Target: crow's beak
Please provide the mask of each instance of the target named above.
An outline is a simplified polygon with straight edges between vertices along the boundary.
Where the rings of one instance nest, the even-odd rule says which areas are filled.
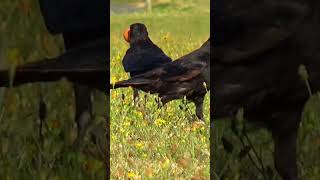
[[[124,31],[123,35],[125,40],[129,43],[130,43],[130,28],[129,28],[125,31]]]

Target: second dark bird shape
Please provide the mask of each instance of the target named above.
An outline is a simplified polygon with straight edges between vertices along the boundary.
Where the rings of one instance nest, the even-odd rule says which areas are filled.
[[[215,36],[213,48],[213,75],[212,80],[214,84],[213,103],[213,114],[216,119],[234,118],[240,108],[244,108],[243,115],[247,121],[262,124],[271,132],[274,142],[274,165],[283,180],[298,180],[297,151],[297,138],[303,109],[309,97],[308,89],[305,81],[308,81],[312,91],[320,91],[320,80],[319,41],[320,37],[319,33],[320,25],[318,20],[320,16],[316,13],[320,6],[317,2],[292,0],[282,1],[271,0],[265,1],[239,0],[226,0],[215,4],[216,10],[214,16],[214,32]],[[310,72],[307,80],[302,78],[299,74],[303,66]]]
[[[127,80],[117,82],[113,85],[110,85],[111,88],[116,88],[131,87],[136,88],[142,90],[146,92],[155,93],[159,94],[159,96],[163,105],[173,100],[186,98],[191,101],[196,105],[196,114],[199,119],[203,121],[204,120],[203,111],[203,104],[204,98],[208,90],[210,90],[210,37],[201,47],[190,53],[160,67],[144,73],[133,77]]]

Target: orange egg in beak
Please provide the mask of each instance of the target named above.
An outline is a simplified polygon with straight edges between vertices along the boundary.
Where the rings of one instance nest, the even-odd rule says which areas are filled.
[[[130,28],[129,28],[125,31],[124,31],[123,35],[125,40],[129,43],[130,43]]]

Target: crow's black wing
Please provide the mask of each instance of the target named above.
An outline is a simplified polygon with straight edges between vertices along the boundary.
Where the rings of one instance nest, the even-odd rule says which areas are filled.
[[[165,73],[161,76],[161,79],[165,81],[187,81],[199,75],[204,72],[205,69],[209,69],[210,67],[210,37],[200,48],[186,55],[181,57],[175,61],[171,63],[167,64],[163,67]]]
[[[297,33],[304,21],[310,13],[309,9],[302,3],[289,1],[285,2],[280,2],[264,1],[252,3],[248,0],[242,1],[238,1],[225,0],[215,14],[217,20],[215,26],[215,33],[214,45],[215,49],[214,58],[214,63],[241,63],[245,60],[252,59],[259,59],[255,56],[265,53],[270,50],[276,48],[293,35]]]
[[[152,44],[147,43],[143,45],[137,45],[129,48],[126,53],[124,57],[122,62],[125,70],[127,72],[145,72],[152,69],[162,66],[164,64],[172,61],[172,59],[167,56],[160,48]]]
[[[16,68],[13,82],[12,86],[22,85],[20,84],[35,82],[40,82],[55,81],[60,79],[64,77],[72,81],[81,83],[86,84],[90,86],[95,86],[99,87],[106,86],[106,78],[108,69],[107,64],[107,44],[105,40],[100,40],[76,49],[72,49],[60,56],[56,58],[43,60],[43,61],[36,62],[23,65]],[[8,70],[2,70],[0,73],[0,86],[9,86],[9,74]]]
[[[204,72],[209,72],[210,64],[210,39],[205,43],[198,49],[172,62],[167,63],[160,67],[149,71],[126,80],[115,83],[115,88],[132,86],[133,87],[139,87],[147,85],[153,83],[157,81],[160,82],[160,81],[170,83],[175,83],[179,81],[188,81]],[[209,73],[206,73],[204,78],[209,79]]]
[[[270,28],[264,30],[253,35],[252,34],[247,37],[242,38],[242,39],[224,46],[223,45],[215,48],[214,59],[215,62],[230,64],[241,63],[247,62],[246,60],[252,59],[256,56],[260,55],[279,46],[284,42],[290,38],[291,32],[284,29],[270,27]]]

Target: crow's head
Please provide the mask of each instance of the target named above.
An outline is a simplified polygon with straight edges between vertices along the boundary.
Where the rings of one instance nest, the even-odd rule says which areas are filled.
[[[129,45],[135,44],[135,43],[140,41],[144,41],[148,40],[148,33],[147,29],[145,25],[141,23],[133,23],[135,24],[131,24],[129,29],[126,30],[123,35],[124,35],[125,40],[131,44]]]

